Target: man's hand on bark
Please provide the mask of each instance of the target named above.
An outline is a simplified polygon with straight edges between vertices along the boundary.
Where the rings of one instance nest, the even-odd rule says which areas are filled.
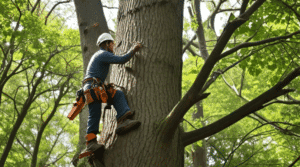
[[[136,43],[134,47],[134,51],[136,52],[140,50],[139,49],[143,46],[139,43]]]

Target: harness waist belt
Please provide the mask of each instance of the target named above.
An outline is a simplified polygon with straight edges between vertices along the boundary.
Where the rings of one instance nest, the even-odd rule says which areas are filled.
[[[83,80],[83,84],[84,84],[89,81],[93,81],[95,79],[91,78],[86,78],[88,79]],[[102,81],[101,82],[100,78],[96,78],[97,82],[101,83]]]

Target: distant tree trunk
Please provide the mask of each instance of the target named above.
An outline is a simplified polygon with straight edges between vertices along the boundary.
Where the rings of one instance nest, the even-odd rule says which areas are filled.
[[[207,149],[206,144],[207,144],[205,140],[203,138],[202,143],[202,147],[197,146],[199,145],[193,144],[193,146],[195,151],[193,152],[192,153],[193,159],[193,163],[194,167],[207,167]],[[203,107],[201,103],[203,102],[201,101],[200,101],[196,103],[197,110],[198,111],[193,114],[193,120],[203,118],[204,114]],[[205,126],[204,120],[203,122],[202,120],[202,125]]]
[[[98,38],[101,34],[105,32],[109,33],[109,31],[102,7],[102,4],[100,0],[88,0],[90,1],[82,0],[74,0],[75,5],[76,9],[78,23],[80,34],[81,46],[83,59],[84,71],[84,76],[90,59],[95,52],[99,50],[99,48],[96,44]],[[87,105],[79,115],[80,123],[79,137],[79,141],[77,149],[78,151],[76,155],[79,155],[81,151],[85,148],[85,137],[86,133],[88,116],[89,113]]]
[[[169,137],[168,142],[161,139],[167,134],[157,129],[158,122],[166,117],[181,97],[181,86],[182,42],[182,37],[183,1],[175,0],[172,1],[160,0],[153,1],[147,0],[141,1],[119,1],[118,24],[116,35],[116,45],[121,45],[115,50],[117,54],[125,52],[132,46],[132,42],[139,41],[144,42],[144,46],[125,66],[132,69],[132,74],[125,70],[124,65],[112,65],[112,82],[125,87],[130,108],[136,111],[134,119],[141,121],[141,125],[138,129],[123,136],[119,136],[112,148],[106,151],[104,158],[105,164],[108,167],[113,166],[117,167],[134,166],[184,166],[184,162],[183,158],[184,148],[182,144],[180,135],[182,130],[178,127],[174,135]]]

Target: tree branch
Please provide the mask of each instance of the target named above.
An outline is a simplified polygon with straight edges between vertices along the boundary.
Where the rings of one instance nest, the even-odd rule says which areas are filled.
[[[260,120],[259,121],[258,118],[262,120],[266,122],[271,124],[275,129],[280,131],[281,132],[285,134],[286,132],[287,131],[283,129],[283,128],[278,125],[274,123],[270,123],[271,122],[262,116],[256,113],[254,113],[252,114],[259,118],[254,117],[249,115],[250,118],[254,119],[259,122],[262,123]],[[238,92],[235,87],[236,86],[231,86],[222,75],[224,81],[228,87],[236,93],[236,95],[246,102],[248,102],[251,100],[248,100],[241,95],[241,92],[239,94]],[[291,102],[281,101],[282,103],[291,104],[300,104],[300,102]],[[264,108],[265,107],[266,107],[272,104],[277,102],[278,101],[279,101],[278,99],[277,101],[274,101],[270,103],[265,104]],[[289,133],[295,136],[299,137],[299,135],[292,132]],[[241,88],[243,84],[241,82]],[[243,75],[242,73],[242,77],[243,78]],[[243,90],[241,89],[240,89],[240,91]],[[244,69],[243,72],[244,74]],[[244,80],[242,79],[242,81]]]
[[[206,61],[209,55],[207,51],[206,43],[205,38],[204,31],[203,27],[201,14],[200,9],[200,1],[198,0],[194,0],[195,11],[198,25],[198,27],[196,31],[196,33],[198,37],[199,41],[199,45],[201,56],[204,60],[205,61]]]
[[[242,96],[242,91],[244,84],[245,70],[244,68],[242,73],[241,80],[241,84],[239,92],[239,94],[237,95]]]
[[[284,101],[280,100],[276,100],[272,102],[271,102],[265,105],[270,105],[275,103],[284,104],[300,104],[299,100],[298,102],[294,101]]]
[[[30,1],[31,0],[28,0],[28,5],[29,3],[32,8],[32,5]]]
[[[294,166],[296,162],[300,160],[300,155],[299,157],[295,159],[293,163],[290,165],[288,166],[290,167]]]
[[[237,11],[241,9],[221,9],[216,13],[219,13],[231,11]]]
[[[21,142],[18,138],[17,136],[16,138],[17,142],[23,147],[26,152],[28,152],[32,157],[32,154]]]
[[[210,17],[209,16],[211,23],[211,27],[215,34],[216,34],[215,28],[214,25],[215,18],[221,6],[226,0],[220,0],[214,11]]]
[[[249,0],[243,0],[240,11],[240,15],[244,13],[249,2]]]
[[[45,25],[47,25],[47,22],[48,18],[52,12],[56,7],[57,6],[60,4],[64,3],[68,3],[72,0],[69,0],[65,1],[59,2],[55,4],[47,15],[45,21]]]
[[[292,97],[293,96],[287,95],[287,97],[288,99],[296,102],[300,102],[300,100],[297,100]]]
[[[201,57],[201,56],[194,52],[192,48],[191,47],[190,45],[187,50],[194,56],[196,56]]]
[[[244,105],[230,114],[207,126],[203,128],[201,128],[197,130],[186,133],[184,133],[183,138],[183,142],[184,146],[186,146],[197,141],[205,138],[219,132],[220,131],[226,128],[235,123],[246,116],[261,109],[265,107],[264,104],[276,98],[289,92],[293,91],[294,90],[286,89],[282,89],[300,74],[300,68],[297,68],[286,77],[283,81],[279,82],[274,86],[273,87],[256,98],[248,103]]]
[[[37,0],[31,11],[31,13],[33,13],[37,6],[40,2],[42,0]]]
[[[250,131],[245,135],[243,137],[238,144],[236,148],[234,148],[235,144],[236,145],[235,143],[232,149],[232,150],[228,156],[227,157],[223,165],[224,167],[225,165],[228,161],[227,160],[232,157],[233,157],[233,155],[238,148],[246,141],[252,138],[259,136],[264,135],[264,133],[267,131],[260,133],[256,134],[247,138],[246,137],[252,133],[254,131],[266,125],[268,125],[268,123],[264,123],[266,124],[263,124],[259,126],[258,126]]]
[[[64,131],[64,129],[69,123],[68,121],[63,127],[61,131],[57,134],[56,133],[56,138],[54,143],[51,148],[49,152],[48,150],[46,161],[47,162],[54,148],[55,147],[60,136]]]
[[[200,94],[206,91],[210,86],[218,77],[220,74],[224,74],[225,73],[230,69],[234,67],[240,63],[241,62],[253,55],[253,54],[258,52],[263,49],[269,46],[275,45],[281,42],[274,42],[276,43],[269,44],[262,47],[256,50],[250,52],[249,55],[245,56],[241,59],[229,66],[224,69],[220,70],[220,69],[214,72],[213,73],[210,78],[205,84],[203,88],[200,93]]]
[[[118,9],[118,7],[110,7],[103,5],[101,6],[109,9]]]
[[[188,48],[196,38],[197,37],[196,33],[193,37],[187,44],[183,49],[182,55],[183,54],[185,53],[186,49],[188,49]]]
[[[247,47],[256,46],[272,42],[279,40],[283,40],[286,39],[291,38],[295,35],[299,34],[300,32],[300,31],[297,31],[295,32],[285,36],[281,36],[267,39],[261,41],[253,42],[246,42],[239,45],[221,54],[220,57],[223,58],[239,50],[240,49]]]
[[[22,105],[22,104],[16,101],[15,98],[12,97],[7,94],[8,93],[2,92],[5,96],[12,100],[14,104],[14,108],[16,111],[19,117],[19,112],[16,106],[16,104]]]
[[[66,151],[68,152],[66,152],[62,155],[61,156],[56,158],[56,160],[51,163],[44,165],[46,166],[50,166],[52,164],[53,165],[67,154],[71,152]]]
[[[164,121],[160,122],[161,123],[159,127],[167,134],[165,135],[166,139],[174,134],[177,128],[183,117],[192,105],[196,103],[199,98],[198,96],[208,96],[208,94],[204,95],[199,95],[200,91],[202,90],[205,83],[216,63],[219,60],[221,52],[222,52],[230,38],[236,29],[248,20],[248,18],[267,0],[257,0],[245,13],[229,23],[227,25],[217,43],[215,47],[212,51],[210,55],[204,64],[200,72],[196,78],[195,81],[191,87],[181,100],[174,107],[170,113]],[[282,91],[279,93],[287,92]]]

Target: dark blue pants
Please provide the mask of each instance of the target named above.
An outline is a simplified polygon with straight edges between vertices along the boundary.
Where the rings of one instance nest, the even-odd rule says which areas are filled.
[[[91,133],[95,133],[95,134],[99,132],[99,126],[101,114],[101,102],[97,101],[94,102],[88,105],[89,109],[89,114],[87,126],[87,134]],[[130,110],[130,109],[127,103],[125,96],[123,92],[119,90],[117,90],[116,93],[113,98],[113,105],[117,112],[117,119],[124,115],[126,112]],[[89,82],[84,85],[84,91],[91,88],[91,83]],[[91,93],[92,97],[95,99],[96,99],[95,94]]]

